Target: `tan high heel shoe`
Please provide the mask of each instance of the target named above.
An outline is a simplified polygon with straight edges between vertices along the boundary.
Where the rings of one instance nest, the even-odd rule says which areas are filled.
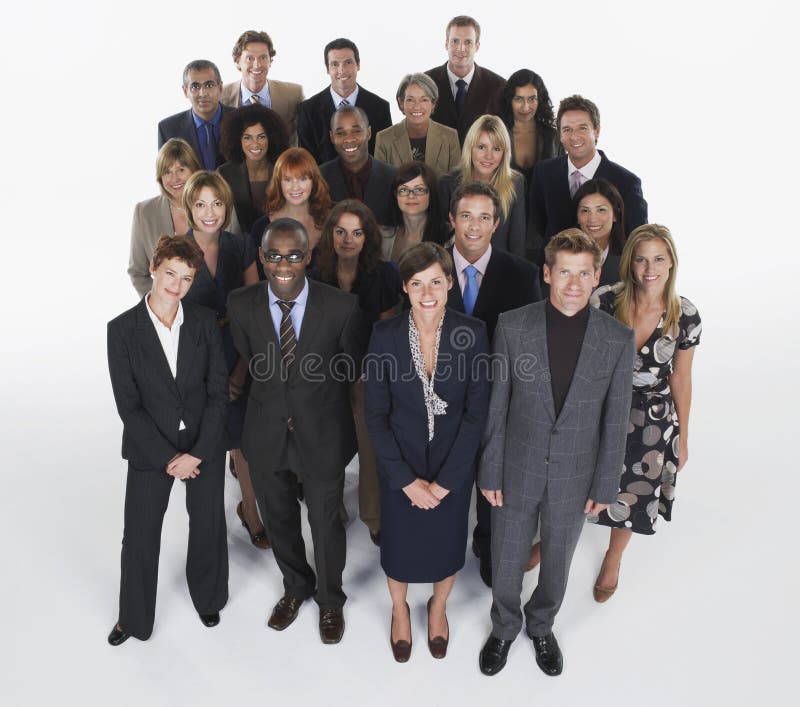
[[[617,581],[613,587],[602,587],[599,583],[599,578],[602,573],[605,566],[606,559],[605,557],[593,590],[593,597],[596,602],[603,603],[610,599],[617,589],[619,581],[619,570],[621,563],[618,565],[617,572],[618,577]]]

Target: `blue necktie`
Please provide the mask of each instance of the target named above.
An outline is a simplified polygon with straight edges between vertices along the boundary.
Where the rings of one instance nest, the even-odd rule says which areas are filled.
[[[477,269],[472,265],[468,265],[464,270],[466,277],[465,287],[462,295],[464,306],[465,314],[472,315],[478,294]]]
[[[455,98],[455,102],[457,110],[460,115],[462,108],[467,90],[467,83],[462,79],[458,79],[455,83],[457,88],[457,92]]]
[[[202,134],[201,147],[202,159],[205,169],[212,171],[216,169],[216,141],[214,137],[213,125],[209,122],[203,122],[202,127]]]

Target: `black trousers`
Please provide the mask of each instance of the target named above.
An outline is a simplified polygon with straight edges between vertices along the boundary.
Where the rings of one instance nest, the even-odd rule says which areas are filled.
[[[342,576],[346,558],[346,544],[345,531],[339,512],[343,497],[344,471],[331,480],[302,477],[304,495],[314,548],[315,573],[307,561],[305,544],[302,535],[300,504],[297,498],[298,476],[289,468],[288,455],[285,450],[274,470],[255,469],[251,464],[251,474],[257,502],[269,536],[275,558],[283,576],[285,594],[305,599],[312,596],[321,608],[342,608],[347,598],[342,589]],[[287,444],[295,444],[290,434]]]
[[[125,632],[142,640],[149,638],[153,629],[155,610],[162,524],[174,478],[161,469],[138,469],[129,465],[127,477],[121,562],[119,624]],[[199,614],[214,613],[223,608],[228,598],[228,562],[226,525],[224,511],[224,452],[217,457],[203,462],[198,477],[186,481],[186,507],[189,517],[189,532],[186,571],[188,585],[193,604]]]

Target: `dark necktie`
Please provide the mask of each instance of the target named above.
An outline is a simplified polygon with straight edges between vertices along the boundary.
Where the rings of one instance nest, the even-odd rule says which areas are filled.
[[[260,102],[259,96],[256,94],[252,94],[249,100],[251,104],[259,104]]]
[[[464,270],[466,277],[465,287],[462,295],[464,306],[464,310],[467,315],[472,315],[477,298],[478,293],[477,270],[473,265],[468,265]]]
[[[202,159],[205,169],[212,171],[216,169],[216,141],[214,135],[214,129],[213,124],[204,121],[201,127],[201,136],[202,134],[201,147]]]
[[[467,83],[463,79],[459,79],[455,82],[457,89],[455,100],[456,107],[459,114],[460,114],[462,109],[467,90]]]
[[[296,337],[291,317],[291,311],[296,302],[292,301],[277,300],[282,312],[282,317],[280,325],[280,344],[282,361],[288,369],[291,365],[295,356],[295,350],[297,343]]]

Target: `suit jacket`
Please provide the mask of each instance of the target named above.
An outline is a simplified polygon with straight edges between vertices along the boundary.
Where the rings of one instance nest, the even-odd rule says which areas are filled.
[[[372,165],[366,187],[363,201],[373,212],[379,224],[388,224],[392,195],[392,183],[398,169],[373,157]],[[347,187],[340,163],[339,157],[320,165],[320,172],[329,187],[331,199],[336,202],[349,198]]]
[[[269,92],[273,110],[283,119],[286,125],[291,145],[297,145],[297,108],[304,98],[302,86],[299,84],[268,79]],[[224,85],[220,100],[225,105],[236,108],[241,106],[241,80]]]
[[[252,200],[249,178],[245,161],[244,163],[225,162],[217,170],[231,188],[234,200],[234,210],[243,233],[248,234],[255,221],[263,215]]]
[[[492,246],[507,251],[522,258],[526,257],[526,233],[525,184],[524,177],[520,174],[515,172],[514,187],[514,196],[507,215],[499,214],[499,224],[492,237]],[[440,177],[439,184],[439,192],[443,211],[449,214],[451,198],[462,178],[462,173],[460,168]]]
[[[278,461],[291,427],[297,444],[288,446],[291,469],[303,479],[333,480],[341,473],[357,449],[349,389],[351,383],[359,378],[366,345],[366,328],[356,296],[314,281],[308,281],[308,298],[293,363],[285,381],[281,371],[280,347],[268,306],[267,282],[262,282],[236,290],[229,295],[227,309],[234,343],[241,357],[249,363],[252,378],[242,439],[242,449],[251,467],[270,471]]]
[[[446,415],[435,416],[434,439],[428,443],[428,425],[422,385],[415,373],[409,345],[409,312],[375,323],[370,343],[370,350],[365,367],[366,387],[366,423],[375,449],[379,470],[389,488],[397,491],[417,479],[435,480],[451,492],[470,491],[474,480],[475,460],[486,418],[489,392],[489,379],[477,361],[488,356],[488,344],[484,323],[448,309],[443,322],[433,390],[448,404]]]
[[[122,455],[136,469],[164,469],[175,454],[187,452],[203,460],[219,455],[224,451],[224,425],[228,393],[228,375],[222,347],[222,339],[215,314],[206,308],[183,302],[184,320],[180,330],[177,364],[177,378],[173,376],[143,299],[138,304],[109,322],[107,329],[108,364],[116,407],[123,422]],[[179,444],[179,426],[181,420],[185,422],[184,445]]]
[[[319,165],[336,158],[337,154],[330,140],[330,121],[335,109],[330,93],[330,86],[299,104],[297,114],[298,145],[308,150]],[[370,154],[374,154],[377,133],[391,125],[390,107],[388,102],[360,86],[355,106],[363,109],[367,114],[371,129],[371,136],[368,149]]]
[[[186,140],[193,149],[200,164],[203,165],[202,154],[191,109],[189,109],[161,120],[158,125],[158,148],[160,149],[169,138],[180,138]],[[220,150],[219,138],[217,144],[217,156],[215,168],[222,164],[225,160]],[[222,109],[222,116],[234,109],[223,104]]]
[[[474,308],[471,316],[481,320],[486,324],[489,340],[493,337],[499,314],[539,301],[542,297],[537,266],[511,254],[493,247],[492,252],[479,288]],[[453,275],[454,283],[449,291],[447,306],[459,312],[464,312],[463,299],[457,276]],[[453,246],[447,250],[453,255]]]
[[[634,332],[616,320],[591,307],[581,350],[564,406],[556,419],[550,378],[544,301],[500,315],[495,333],[493,355],[509,362],[507,375],[495,375],[478,476],[479,488],[502,491],[519,499],[540,499],[546,487],[550,505],[562,499],[578,496],[608,505],[616,500],[623,465],[632,390],[631,384],[634,355]]]
[[[530,188],[530,213],[533,224],[546,244],[552,236],[564,229],[575,226],[576,216],[569,190],[567,155],[561,155],[557,157],[539,162],[534,167]],[[601,162],[594,176],[607,179],[618,189],[624,201],[625,209],[625,229],[628,234],[635,228],[647,222],[647,204],[643,196],[640,179],[633,173],[608,159],[600,150]]]
[[[460,144],[463,145],[466,134],[474,121],[480,116],[486,113],[489,105],[494,96],[505,84],[505,79],[492,71],[476,65],[472,81],[469,85],[464,101],[461,114],[457,111],[447,72],[447,63],[443,65],[432,69],[425,72],[433,79],[438,88],[439,98],[431,115],[431,119],[457,130]]]
[[[461,157],[461,150],[457,132],[453,129],[430,120],[427,136],[425,161],[434,171],[439,176],[457,167]],[[406,119],[399,123],[381,131],[377,136],[375,148],[375,157],[396,167],[400,166],[413,160],[410,141],[406,127]]]

